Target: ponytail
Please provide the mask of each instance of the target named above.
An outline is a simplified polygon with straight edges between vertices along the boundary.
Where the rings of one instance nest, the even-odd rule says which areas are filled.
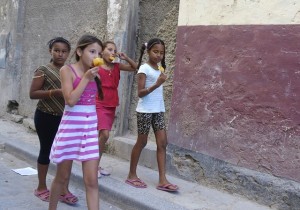
[[[103,100],[104,96],[103,98],[102,84],[101,80],[97,77],[94,78],[96,79],[94,79],[96,83],[98,92],[98,96],[100,100]]]
[[[138,70],[141,65],[142,59],[142,58],[144,54],[144,52],[147,46],[147,43],[144,43],[141,48],[140,53],[140,55],[137,68]]]
[[[164,54],[163,58],[161,62],[161,66],[165,69],[166,69],[165,58],[165,51]]]

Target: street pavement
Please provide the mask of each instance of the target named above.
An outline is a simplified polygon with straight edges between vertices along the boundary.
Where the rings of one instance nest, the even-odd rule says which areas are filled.
[[[39,199],[33,195],[33,190],[36,186],[37,182],[37,175],[22,176],[11,170],[14,169],[18,169],[26,167],[32,167],[28,163],[24,161],[14,157],[14,156],[1,150],[0,153],[0,167],[1,171],[0,176],[0,210],[42,210],[48,209],[48,202],[44,202]],[[70,183],[70,190],[79,198],[79,202],[74,206],[68,205],[64,203],[59,202],[58,209],[68,210],[81,209],[87,209],[85,198],[85,192],[82,187],[74,183]],[[100,202],[101,209],[106,210],[121,210],[121,209],[106,202],[102,200]],[[51,183],[53,179],[53,175],[49,175],[47,179],[48,183]]]
[[[190,182],[172,176],[168,176],[169,181],[179,186],[179,192],[175,193],[170,193],[162,191],[156,189],[158,178],[158,172],[154,170],[141,166],[138,167],[138,174],[141,179],[147,183],[148,187],[144,189],[135,188],[125,183],[129,168],[129,162],[125,160],[107,154],[103,154],[101,162],[103,167],[108,169],[112,172],[111,176],[103,177],[99,179],[100,198],[108,203],[101,202],[101,209],[116,209],[116,208],[132,210],[136,209],[141,210],[183,210],[187,209],[194,210],[267,210],[274,209],[249,200],[239,195],[234,194],[230,194],[224,191],[197,184],[198,183]],[[3,144],[5,155],[12,155],[24,160],[23,167],[31,166],[35,168],[39,145],[38,139],[36,133],[22,125],[11,121],[12,120],[0,116],[0,144]],[[1,190],[0,210],[9,209],[31,209],[36,210],[41,209],[46,209],[44,202],[38,200],[33,194],[33,190],[36,186],[37,176],[25,177],[14,174],[14,176],[19,176],[20,188],[13,180],[14,186],[2,188],[4,180],[1,176],[0,192]],[[85,203],[84,191],[82,191],[82,177],[81,164],[74,162],[72,170],[72,182],[70,187],[73,193],[79,196],[80,201],[78,206],[71,207],[61,203],[59,209],[65,210],[72,209],[86,209]],[[30,208],[7,208],[9,203],[13,204],[21,198],[13,196],[18,191],[22,190],[26,190],[21,197],[24,203],[30,204]],[[15,167],[8,164],[6,168],[0,165],[0,174],[5,173],[11,167]],[[7,204],[2,204],[2,197],[7,197]],[[55,166],[51,166],[50,173],[54,174],[55,170]],[[52,177],[49,177],[48,185],[50,186]],[[4,184],[9,185],[10,182]]]

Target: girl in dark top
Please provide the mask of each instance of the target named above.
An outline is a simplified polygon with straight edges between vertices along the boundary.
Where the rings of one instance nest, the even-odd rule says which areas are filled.
[[[71,48],[69,41],[61,37],[57,37],[48,41],[49,50],[51,57],[50,63],[38,67],[34,74],[31,85],[30,92],[30,99],[39,99],[34,117],[34,121],[40,144],[40,149],[37,162],[38,178],[38,185],[33,194],[42,200],[49,202],[50,193],[47,187],[46,178],[50,161],[49,158],[50,150],[62,116],[64,107],[64,101],[61,86],[60,74],[59,73],[60,69],[64,64],[69,55]],[[76,204],[79,199],[68,190],[68,183],[61,193],[60,201],[70,204]]]

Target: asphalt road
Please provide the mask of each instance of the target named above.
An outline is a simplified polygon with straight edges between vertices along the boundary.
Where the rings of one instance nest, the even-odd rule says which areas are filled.
[[[32,194],[37,184],[37,175],[23,176],[11,170],[14,169],[29,167],[35,168],[35,167],[22,160],[16,158],[0,149],[0,210],[44,210],[48,209],[48,203],[40,200]],[[74,194],[78,196],[79,200],[78,204],[75,206],[71,206],[64,203],[59,202],[58,210],[83,210],[87,209],[85,195],[85,191],[81,187],[77,185],[72,183],[70,186],[70,191]],[[101,210],[119,210],[121,209],[100,199],[100,206]],[[49,174],[47,182],[49,188],[54,177]]]

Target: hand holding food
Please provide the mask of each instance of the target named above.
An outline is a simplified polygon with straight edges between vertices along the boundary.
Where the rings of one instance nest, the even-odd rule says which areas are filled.
[[[167,78],[167,75],[162,73],[161,73],[158,78],[156,82],[156,85],[159,86],[165,82]]]

